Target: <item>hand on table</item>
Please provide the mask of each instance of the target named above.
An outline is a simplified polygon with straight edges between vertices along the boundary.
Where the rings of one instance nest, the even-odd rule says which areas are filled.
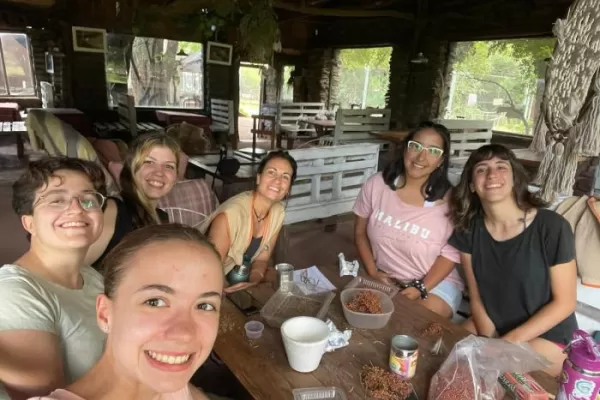
[[[390,277],[386,272],[381,271],[377,270],[374,274],[369,274],[370,276],[371,277],[385,284],[393,286],[394,285]]]
[[[401,290],[400,293],[406,297],[411,300],[416,300],[421,298],[421,292],[417,289],[413,287],[408,287],[408,288]]]

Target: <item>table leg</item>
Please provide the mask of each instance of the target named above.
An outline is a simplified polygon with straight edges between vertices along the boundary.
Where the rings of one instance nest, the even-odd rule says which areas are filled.
[[[24,144],[22,134],[19,132],[16,133],[16,138],[17,154],[19,159],[25,158],[24,157]]]

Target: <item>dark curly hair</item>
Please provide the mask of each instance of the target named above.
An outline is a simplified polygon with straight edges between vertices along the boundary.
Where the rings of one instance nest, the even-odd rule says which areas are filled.
[[[450,215],[455,227],[456,231],[465,231],[469,229],[474,217],[484,214],[478,195],[471,190],[471,186],[473,179],[473,170],[478,163],[489,160],[495,157],[509,162],[513,175],[513,195],[518,207],[525,211],[532,208],[543,208],[548,206],[548,203],[541,199],[537,194],[531,193],[528,189],[529,176],[527,172],[511,150],[501,145],[495,144],[491,144],[483,146],[472,152],[464,167],[459,183],[452,193],[450,204]]]
[[[93,185],[95,190],[103,195],[106,195],[106,178],[101,168],[93,162],[75,158],[63,157],[49,157],[34,161],[29,163],[28,167],[25,171],[12,186],[13,191],[12,202],[13,211],[19,216],[28,215],[33,215],[33,205],[35,201],[36,192],[47,185],[51,178],[57,177],[56,172],[62,170],[79,172],[86,175],[90,180]]]

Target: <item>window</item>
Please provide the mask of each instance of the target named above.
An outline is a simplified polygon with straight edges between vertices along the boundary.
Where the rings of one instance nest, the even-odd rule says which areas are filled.
[[[35,88],[31,60],[31,56],[28,38],[25,34],[7,33],[0,33],[0,96],[35,96]]]
[[[378,48],[352,49],[344,49],[340,51],[341,67],[340,72],[339,95],[338,100],[343,108],[351,108],[356,107],[360,108],[371,107],[385,108],[386,103],[385,99],[389,84],[390,63],[392,47],[380,47]]]
[[[188,108],[199,109],[204,107],[203,68],[203,49],[201,43],[187,42],[145,37],[134,37],[129,35],[107,34],[107,45],[106,68],[110,105],[114,106],[117,93],[131,93],[135,98],[136,106],[140,107],[181,108]]]
[[[450,119],[462,118],[472,120],[488,120],[494,122],[494,130],[520,134],[531,135],[535,121],[539,112],[544,89],[544,79],[547,59],[551,57],[555,43],[555,38],[542,38],[540,39],[521,39],[490,41],[460,42],[455,44],[448,103],[444,117]]]

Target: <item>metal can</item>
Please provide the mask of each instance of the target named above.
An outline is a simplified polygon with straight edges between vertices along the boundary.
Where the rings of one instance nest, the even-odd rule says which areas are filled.
[[[278,274],[277,285],[278,290],[285,293],[290,291],[293,281],[294,268],[293,265],[286,263],[281,263],[274,266]]]
[[[400,379],[409,380],[413,378],[415,374],[418,358],[418,342],[411,337],[404,335],[397,335],[392,338],[389,362],[389,366],[391,371],[398,375]]]

